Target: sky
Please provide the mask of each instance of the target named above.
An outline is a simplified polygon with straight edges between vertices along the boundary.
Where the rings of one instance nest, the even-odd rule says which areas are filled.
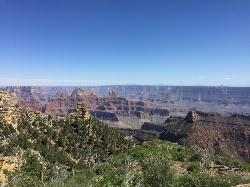
[[[0,85],[117,85],[125,84],[166,85],[250,86],[250,0],[244,0],[102,0],[0,0]]]

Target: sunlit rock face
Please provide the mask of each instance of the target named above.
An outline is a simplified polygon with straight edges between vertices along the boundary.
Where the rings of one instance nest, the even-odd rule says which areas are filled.
[[[18,106],[18,101],[17,97],[13,94],[9,94],[9,93],[4,91],[0,91],[0,116],[1,120],[4,120],[7,124],[11,124],[14,127],[16,127],[16,125],[18,117],[17,117],[19,109]]]

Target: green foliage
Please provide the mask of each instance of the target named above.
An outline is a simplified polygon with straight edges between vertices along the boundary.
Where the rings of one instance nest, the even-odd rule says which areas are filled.
[[[17,172],[18,176],[13,184],[23,186],[27,180],[27,184],[31,184],[33,180],[38,185],[42,177],[45,183],[55,181],[63,181],[74,174],[73,170],[80,169],[85,170],[97,162],[102,162],[109,158],[111,155],[121,153],[125,151],[133,145],[133,141],[127,140],[121,135],[103,123],[95,119],[84,120],[77,118],[73,119],[72,117],[48,120],[47,118],[38,117],[34,120],[32,120],[27,116],[23,116],[19,121],[17,128],[17,131],[10,126],[0,123],[0,132],[9,137],[15,137],[5,145],[0,145],[0,151],[6,155],[7,151],[10,155],[14,155],[13,150],[20,150],[25,152],[23,159],[24,163],[19,173]],[[74,182],[80,181],[81,176],[78,178],[74,177]],[[71,183],[70,178],[66,183]],[[90,180],[84,179],[85,183]],[[36,155],[39,155],[40,161]]]
[[[144,182],[145,186],[153,186],[164,187],[171,186],[172,183],[174,178],[173,172],[171,166],[171,161],[164,155],[160,153],[159,154],[153,155],[152,155],[144,160],[143,161],[143,165],[142,163]]]
[[[187,168],[187,171],[190,173],[200,172],[202,170],[199,162],[192,162],[192,164],[191,162]]]
[[[25,174],[18,176],[17,176],[11,180],[10,181],[8,184],[9,187],[32,187],[30,186],[35,187],[42,187],[42,184],[37,180],[38,179],[29,175],[23,175]]]
[[[221,165],[232,167],[235,167],[240,168],[246,171],[250,172],[250,163],[244,161],[233,159],[227,156],[223,155],[218,155],[214,157],[214,160],[216,164]]]
[[[92,182],[93,186],[99,187],[106,186],[125,186],[126,183],[131,184],[136,183],[140,176],[140,171],[136,164],[134,164],[134,160],[131,160],[126,154],[123,154],[115,156],[112,159],[105,163],[99,164],[93,168],[96,174],[96,177],[94,177]]]
[[[45,158],[47,162],[55,163],[57,162],[73,168],[74,163],[72,162],[72,158],[75,160],[83,160],[82,164],[86,160],[90,160],[99,159],[96,161],[104,161],[112,154],[123,152],[132,146],[132,142],[123,138],[124,137],[110,128],[105,124],[95,119],[83,120],[76,118],[75,119],[69,118],[59,119],[61,120],[54,119],[49,121],[41,117],[37,117],[33,122],[27,117],[23,117],[19,122],[17,130],[19,131],[16,142],[18,143],[13,147],[20,147],[25,150],[32,149],[37,151]],[[9,135],[15,131],[6,125],[0,125],[0,131]],[[0,145],[0,150],[5,151],[8,146],[2,147]],[[83,165],[79,167],[84,167]]]
[[[14,133],[15,131],[15,129],[10,125],[4,124],[2,120],[0,118],[0,132],[1,136],[3,136],[7,137]]]
[[[55,176],[43,182],[38,180],[39,172],[39,165],[38,158],[27,151],[27,161],[23,167],[23,176],[14,181],[16,181],[15,186],[24,186],[27,184],[31,186],[38,187],[42,186],[45,187],[78,187],[82,186],[105,187],[119,186],[124,187],[142,186],[149,187],[166,187],[170,186],[175,187],[215,187],[213,186],[227,187],[243,183],[248,183],[250,181],[245,180],[238,176],[225,176],[221,175],[217,176],[211,176],[201,169],[199,161],[193,161],[197,154],[192,150],[180,147],[179,145],[168,142],[158,141],[152,141],[131,148],[126,152],[112,155],[104,162],[94,164],[93,167],[85,167],[78,171],[74,171],[71,176],[67,176],[63,179],[64,174],[60,177],[56,176],[56,171],[52,168],[50,173],[47,174],[50,176]],[[180,152],[183,156],[184,163],[188,165],[187,169],[189,173],[183,176],[175,176],[174,162],[179,161],[177,158]],[[38,171],[36,172],[29,172],[27,171]],[[47,169],[50,170],[48,165]]]
[[[173,182],[174,177],[173,172],[171,165],[171,156],[170,151],[171,147],[167,143],[165,144],[159,140],[155,142],[147,142],[140,146],[133,148],[126,154],[121,154],[114,157],[106,163],[100,164],[95,168],[97,175],[94,179],[94,186],[136,186],[140,185],[145,186],[170,186]]]
[[[86,169],[85,170],[79,171],[73,176],[62,181],[50,182],[44,183],[43,187],[89,187],[91,185],[90,182],[92,180],[89,180],[93,177],[94,173],[90,170]]]
[[[2,119],[0,119],[0,139],[3,140],[8,140],[8,144],[0,144],[0,154],[2,154],[8,156],[15,154],[15,149],[14,149],[16,145],[17,141],[16,135],[15,132],[16,132],[14,128],[10,125],[3,123]]]
[[[13,150],[20,150],[25,152],[22,167],[10,181],[9,186],[19,186],[23,187],[30,186],[58,187],[85,186],[101,187],[124,186],[166,187],[170,186],[181,187],[194,187],[231,186],[245,181],[239,177],[230,176],[231,178],[223,176],[209,176],[205,171],[207,159],[207,153],[186,148],[176,144],[160,140],[156,141],[148,142],[132,147],[133,143],[100,121],[93,119],[83,121],[79,118],[47,119],[37,117],[35,121],[29,120],[26,118],[21,119],[18,126],[18,132],[14,129],[0,123],[0,131],[4,136],[8,138],[8,144],[4,145],[0,145],[0,150],[2,154],[13,154]],[[228,166],[236,166],[244,169],[250,171],[248,163],[243,162],[224,157],[214,157],[215,163]],[[175,170],[174,165],[179,162],[188,164],[187,168],[188,174],[179,177],[175,175]]]
[[[20,134],[17,136],[18,140],[18,145],[22,148],[26,150],[26,149],[31,148],[30,143],[29,145],[28,137],[24,134],[20,133],[22,134]]]
[[[216,186],[225,187],[235,185],[246,182],[250,182],[250,181],[245,180],[238,176],[229,176],[227,177],[222,175],[218,176],[211,176],[202,170],[199,160],[199,153],[196,152],[190,149],[183,148],[176,144],[160,141],[155,141],[151,142],[147,142],[142,145],[137,146],[131,149],[125,154],[119,154],[106,162],[98,165],[94,169],[97,175],[93,180],[95,186],[152,186],[150,187],[159,186],[192,187],[212,187]],[[180,154],[182,159],[189,164],[187,168],[189,174],[179,177],[174,175],[173,161],[180,161],[179,156]],[[134,170],[137,175],[131,175],[130,171],[126,165],[126,161],[129,157],[132,163],[137,163]],[[130,183],[125,183],[129,172],[130,174]]]
[[[33,154],[29,151],[27,151],[24,156],[25,162],[22,166],[21,168],[21,172],[25,173],[25,174],[34,178],[39,179],[41,177],[42,165],[36,155]]]
[[[176,186],[181,187],[213,187],[217,186],[222,187],[229,187],[230,185],[229,183],[221,178],[214,177],[210,177],[210,176],[204,173],[199,173],[195,174],[190,174],[180,177],[178,181],[176,182]]]
[[[247,180],[244,180],[237,176],[211,176],[206,173],[202,172],[200,173],[196,173],[188,174],[178,178],[174,186],[179,187],[230,187],[237,184],[247,182]]]

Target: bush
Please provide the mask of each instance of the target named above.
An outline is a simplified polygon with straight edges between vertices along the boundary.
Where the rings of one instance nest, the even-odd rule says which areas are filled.
[[[30,176],[34,178],[39,179],[41,175],[42,168],[42,164],[39,161],[36,155],[33,154],[29,151],[28,150],[25,154],[25,162],[21,168],[21,171],[28,175],[29,176]]]
[[[219,155],[215,157],[214,160],[216,164],[232,167],[238,167],[246,171],[250,172],[250,163],[244,162],[246,161],[237,160],[233,159],[228,156],[223,155]]]
[[[94,179],[94,186],[138,186],[139,184],[143,186],[152,186],[163,187],[172,186],[174,179],[174,174],[173,170],[171,166],[171,156],[170,152],[171,146],[169,143],[160,141],[155,141],[151,142],[147,142],[142,145],[136,147],[129,150],[127,154],[120,154],[114,157],[107,163],[100,164],[99,167],[95,168],[97,175]]]
[[[196,173],[194,174],[188,174],[183,176],[178,179],[175,185],[177,187],[230,187],[231,185],[229,181],[221,177],[212,177],[207,174],[203,173]]]
[[[40,181],[36,180],[38,179],[28,175],[23,174],[25,175],[21,175],[12,179],[8,184],[9,187],[32,187],[30,186],[34,187],[38,187],[42,186]]]
[[[171,186],[172,182],[173,182],[174,176],[171,166],[171,161],[165,157],[166,156],[161,154],[157,154],[150,157],[149,157],[144,160],[142,165],[144,182],[145,186],[149,186],[166,187]]]
[[[187,166],[187,171],[190,173],[200,172],[201,170],[201,168],[200,163],[196,162],[189,164],[188,168]]]

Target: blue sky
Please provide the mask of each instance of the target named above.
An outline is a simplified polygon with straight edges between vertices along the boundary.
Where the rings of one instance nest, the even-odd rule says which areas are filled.
[[[103,0],[0,0],[0,85],[92,85],[115,84],[199,85],[217,85],[250,86],[250,0],[244,0]]]

